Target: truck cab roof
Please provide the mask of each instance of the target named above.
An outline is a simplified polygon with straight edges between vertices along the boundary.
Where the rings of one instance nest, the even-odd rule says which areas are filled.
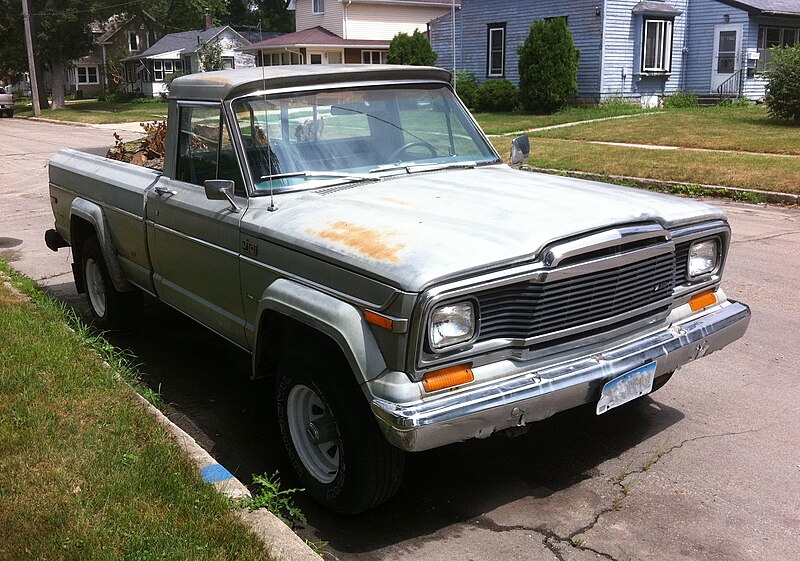
[[[449,82],[452,74],[442,68],[414,66],[390,65],[372,65],[360,64],[338,65],[295,65],[243,68],[186,75],[175,79],[170,86],[170,99],[218,101],[234,98],[254,91],[309,87],[325,84],[330,84],[377,81],[407,81],[412,80]]]

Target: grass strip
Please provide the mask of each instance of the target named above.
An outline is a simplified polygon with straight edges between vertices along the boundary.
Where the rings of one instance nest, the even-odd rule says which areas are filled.
[[[0,485],[0,559],[83,560],[159,560],[163,559],[204,560],[266,559],[261,542],[236,518],[229,501],[200,479],[196,468],[133,398],[131,389],[119,376],[134,382],[134,371],[129,362],[100,337],[94,335],[69,311],[39,290],[33,282],[15,273],[0,260],[0,276],[6,277],[31,300],[22,298],[0,280]]]
[[[634,115],[653,111],[631,103],[620,101],[609,101],[601,104],[584,107],[569,107],[550,115],[541,115],[517,112],[497,113],[473,113],[475,118],[486,133],[492,135],[505,134],[513,132],[554,125],[625,115]]]
[[[168,102],[147,100],[140,102],[102,102],[94,100],[81,101],[68,103],[64,109],[42,109],[41,118],[93,124],[108,124],[141,121],[164,120],[167,114]],[[16,102],[15,116],[22,117],[33,117],[33,109],[28,106],[29,100]]]
[[[659,150],[591,144],[585,142],[543,138],[531,138],[531,156],[526,163],[534,167],[587,172],[600,175],[619,175],[696,184],[718,185],[730,187],[800,194],[800,158],[787,158],[761,155],[670,150]],[[510,150],[510,142],[506,139],[491,139],[496,147],[506,159]]]
[[[587,123],[576,126],[532,133],[532,136],[552,138],[614,142],[767,153],[800,155],[800,126],[770,119],[764,106],[716,106],[669,110],[642,116],[635,119],[623,119],[610,122]]]

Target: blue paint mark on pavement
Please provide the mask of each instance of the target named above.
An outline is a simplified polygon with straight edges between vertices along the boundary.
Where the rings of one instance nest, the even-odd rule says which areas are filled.
[[[200,472],[202,479],[207,482],[213,483],[230,479],[234,477],[229,471],[219,464],[212,464],[202,469]]]

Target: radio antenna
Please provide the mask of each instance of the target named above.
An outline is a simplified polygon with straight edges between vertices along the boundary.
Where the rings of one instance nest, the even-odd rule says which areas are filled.
[[[260,52],[262,75],[262,90],[264,109],[264,132],[266,139],[267,158],[268,164],[269,190],[270,203],[267,211],[274,212],[277,208],[274,203],[274,192],[272,158],[272,151],[270,145],[271,141],[269,133],[268,114],[266,88],[265,65],[264,52],[262,48]],[[263,39],[262,23],[263,22],[259,21],[259,34]]]

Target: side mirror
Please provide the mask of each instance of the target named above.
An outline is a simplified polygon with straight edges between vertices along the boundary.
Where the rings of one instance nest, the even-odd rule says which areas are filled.
[[[234,202],[232,195],[235,185],[233,180],[222,180],[218,179],[216,180],[205,180],[203,186],[204,184],[205,193],[208,200],[226,200],[231,204],[230,211],[236,213],[240,211],[239,207]]]
[[[530,142],[527,135],[523,135],[515,138],[512,142],[511,153],[511,166],[518,166],[528,158],[530,153]]]

